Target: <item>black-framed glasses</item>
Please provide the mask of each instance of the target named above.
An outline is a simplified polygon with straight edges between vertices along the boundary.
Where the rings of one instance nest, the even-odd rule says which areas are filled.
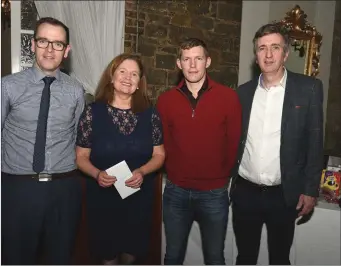
[[[35,41],[38,47],[41,48],[46,49],[49,45],[51,43],[53,49],[57,51],[63,51],[65,49],[66,45],[66,44],[60,41],[48,41],[47,39],[41,38],[36,38]]]

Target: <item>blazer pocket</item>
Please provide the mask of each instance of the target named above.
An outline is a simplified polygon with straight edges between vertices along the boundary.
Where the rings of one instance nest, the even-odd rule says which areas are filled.
[[[292,106],[291,113],[291,118],[293,123],[294,121],[296,129],[301,129],[304,127],[305,123],[306,115],[307,115],[308,107],[307,105],[302,105],[296,104]]]
[[[301,111],[306,110],[308,106],[303,104],[294,104],[292,105],[292,109],[294,109],[296,111]]]

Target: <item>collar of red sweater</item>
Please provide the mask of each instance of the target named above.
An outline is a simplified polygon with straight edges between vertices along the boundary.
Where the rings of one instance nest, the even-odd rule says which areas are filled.
[[[207,81],[208,81],[208,85],[207,89],[210,89],[216,84],[215,81],[212,80],[209,76],[210,75],[206,75]],[[184,77],[180,82],[175,88],[177,89],[181,89],[185,81]]]

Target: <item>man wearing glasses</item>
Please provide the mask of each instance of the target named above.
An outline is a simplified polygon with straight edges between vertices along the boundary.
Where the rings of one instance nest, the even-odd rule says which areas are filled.
[[[2,140],[1,173],[2,215],[2,264],[37,264],[37,254],[44,256],[46,264],[71,264],[71,256],[81,209],[81,188],[77,173],[75,161],[75,145],[76,129],[79,118],[84,106],[83,86],[59,70],[62,60],[67,57],[70,50],[69,39],[69,29],[61,22],[53,18],[47,17],[40,19],[37,23],[31,48],[35,55],[35,61],[34,66],[26,70],[4,77],[1,86],[1,101],[2,115],[1,120]]]

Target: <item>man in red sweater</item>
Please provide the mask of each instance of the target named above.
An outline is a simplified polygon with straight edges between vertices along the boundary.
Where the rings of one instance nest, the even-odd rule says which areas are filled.
[[[166,239],[166,253],[163,264],[170,265],[176,265],[183,264],[186,251],[188,238],[193,221],[197,221],[200,227],[205,264],[225,264],[224,251],[224,245],[228,220],[229,201],[228,192],[228,185],[231,170],[235,162],[241,131],[241,108],[237,94],[233,90],[214,81],[207,75],[206,70],[212,62],[206,45],[202,40],[191,38],[181,43],[177,65],[182,71],[184,78],[177,87],[167,91],[160,96],[157,105],[162,121],[164,133],[164,144],[166,152],[166,161],[167,181],[163,198],[163,215]]]

